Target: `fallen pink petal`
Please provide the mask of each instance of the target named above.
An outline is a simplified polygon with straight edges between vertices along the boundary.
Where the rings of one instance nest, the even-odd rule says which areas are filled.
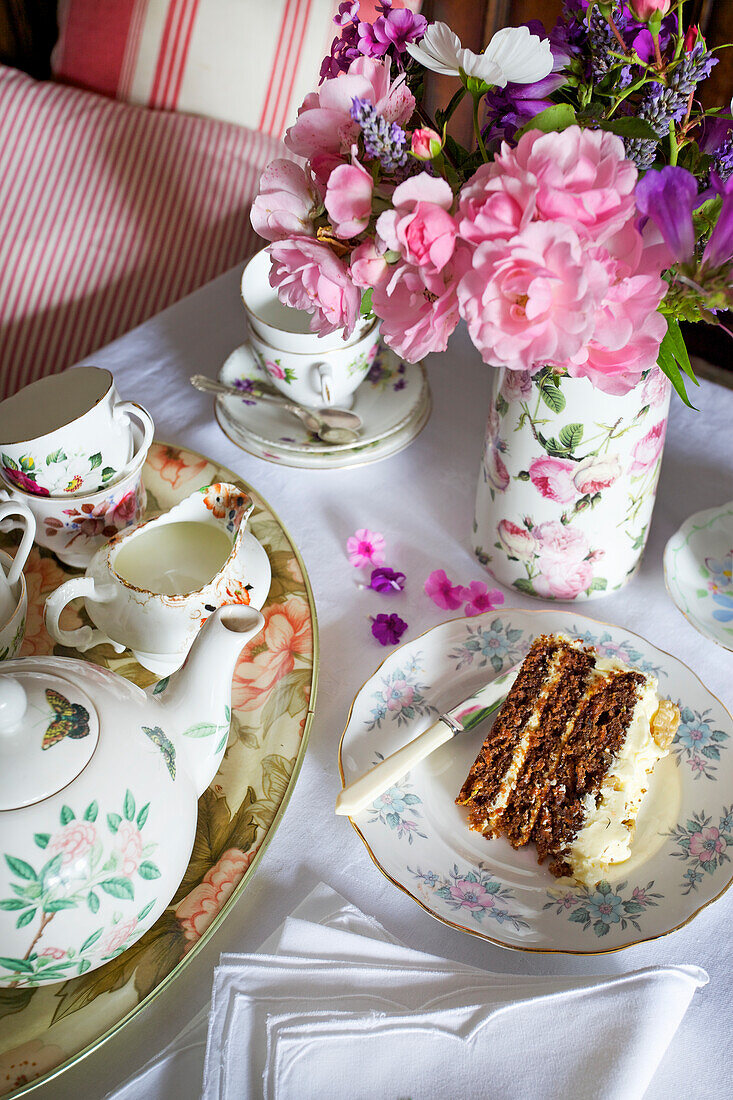
[[[504,602],[504,594],[498,589],[489,589],[484,581],[474,581],[467,587],[462,588],[462,599],[466,601],[465,613],[466,617],[472,617],[494,609]]]
[[[356,568],[372,565],[379,565],[385,561],[385,540],[382,534],[378,532],[373,532],[367,529],[360,529],[347,539],[346,547],[350,564]]]
[[[424,587],[425,592],[437,606],[445,610],[455,610],[461,606],[464,601],[462,585],[454,586],[447,576],[444,570],[435,570],[426,579]]]

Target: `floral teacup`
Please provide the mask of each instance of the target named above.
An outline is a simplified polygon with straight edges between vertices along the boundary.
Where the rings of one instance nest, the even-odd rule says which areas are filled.
[[[271,576],[267,555],[255,542],[255,553],[244,542],[245,526],[254,504],[241,487],[218,482],[193,493],[169,511],[117,536],[95,553],[83,577],[72,578],[55,590],[46,601],[44,616],[48,633],[58,642],[83,652],[99,644],[111,644],[119,653],[129,647],[140,664],[159,675],[168,675],[181,666],[203,623],[216,608],[229,604],[262,605],[269,589]],[[86,610],[95,627],[84,626],[71,631],[63,629],[58,622],[63,609],[71,600],[84,597]]]
[[[126,477],[135,461],[135,439],[131,417],[142,425],[144,436],[143,446],[146,451],[153,439],[153,422],[146,410],[132,401],[120,402],[111,373],[89,365],[40,379],[0,404],[0,466],[5,480],[28,494],[44,496],[77,496],[97,492]]]
[[[141,520],[146,504],[146,495],[143,483],[143,469],[148,450],[147,437],[140,428],[134,427],[135,451],[126,474],[98,492],[74,496],[40,495],[22,490],[3,479],[5,488],[0,490],[0,499],[18,501],[26,505],[36,521],[35,542],[53,551],[61,561],[72,566],[84,568],[98,548],[116,534]],[[18,526],[10,519],[5,522],[11,526]]]
[[[14,558],[5,552],[0,552],[0,569],[2,573],[0,580],[0,661],[14,658],[18,653],[24,638],[27,610],[27,592],[23,569],[33,545],[36,526],[33,515],[25,505],[14,502],[0,503],[0,522],[12,516],[19,518],[24,525],[23,537]]]

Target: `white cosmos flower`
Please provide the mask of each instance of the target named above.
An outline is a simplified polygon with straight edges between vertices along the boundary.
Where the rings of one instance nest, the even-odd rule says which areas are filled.
[[[553,59],[549,42],[531,34],[526,26],[504,28],[497,32],[480,55],[462,47],[460,40],[445,23],[437,22],[429,25],[420,44],[408,44],[407,48],[411,56],[426,68],[444,75],[460,75],[460,70],[491,85],[503,87],[508,83],[530,84],[542,79],[552,71]]]

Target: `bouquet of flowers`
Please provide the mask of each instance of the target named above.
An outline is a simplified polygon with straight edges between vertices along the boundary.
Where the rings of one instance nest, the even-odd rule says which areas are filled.
[[[683,374],[694,380],[678,320],[719,322],[718,314],[733,303],[733,125],[730,110],[703,110],[694,94],[718,60],[695,27],[685,25],[684,0],[566,0],[563,16],[549,33],[538,23],[500,30],[480,55],[464,48],[449,27],[383,1],[375,22],[360,21],[358,0],[346,0],[334,20],[341,30],[323,64],[319,89],[308,95],[284,141],[297,160],[276,160],[264,171],[251,223],[270,244],[271,283],[285,304],[312,313],[311,329],[323,335],[341,329],[348,338],[361,316],[377,315],[385,342],[409,362],[443,349],[461,317],[485,362],[533,374],[541,370],[587,378],[607,394],[626,394],[657,363],[687,403]],[[425,70],[455,76],[456,92],[445,108],[429,118],[422,99]],[[466,95],[473,103],[474,141],[468,149],[449,134],[453,112]]]

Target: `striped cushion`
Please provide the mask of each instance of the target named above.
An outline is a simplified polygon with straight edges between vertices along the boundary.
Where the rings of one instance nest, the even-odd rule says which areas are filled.
[[[59,84],[38,82],[18,71],[0,65],[0,298],[0,386],[5,396],[38,377],[66,367],[234,265],[256,249],[258,239],[249,225],[249,208],[263,166],[284,151],[274,138],[229,124],[177,114],[144,110]]]
[[[157,108],[185,111],[244,125],[280,137],[292,122],[306,94],[316,87],[322,60],[338,30],[332,22],[340,0],[61,0],[59,7],[59,39],[51,60],[55,78],[133,103]],[[363,0],[359,13],[366,19],[374,18],[377,0]],[[396,0],[395,7],[416,6],[415,0]]]

